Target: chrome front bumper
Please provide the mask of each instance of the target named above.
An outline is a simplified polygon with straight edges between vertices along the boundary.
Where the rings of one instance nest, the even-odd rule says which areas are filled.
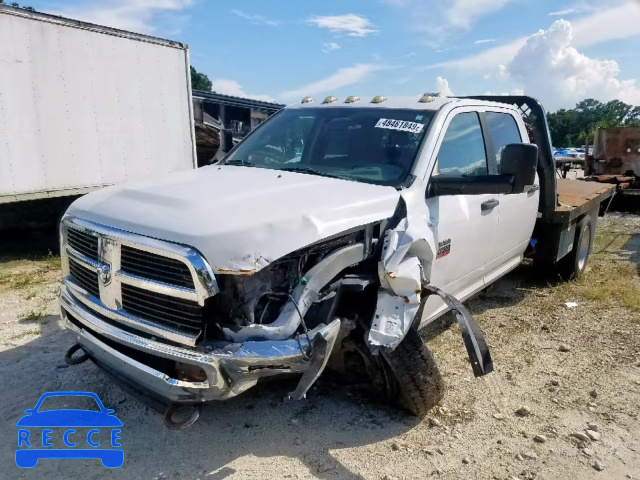
[[[238,395],[256,384],[260,378],[290,373],[299,374],[305,372],[311,364],[307,360],[311,347],[306,337],[279,341],[249,341],[242,343],[231,343],[215,347],[195,348],[175,346],[144,337],[118,327],[116,323],[97,314],[75,298],[68,286],[63,283],[60,292],[61,315],[68,328],[73,331],[77,343],[101,366],[107,370],[115,373],[131,387],[136,388],[157,399],[175,403],[198,403],[213,400],[223,400]],[[206,380],[195,382],[181,380],[159,370],[159,363],[167,364],[166,360],[200,368],[206,375]],[[336,335],[340,321],[336,320],[330,324],[310,332],[311,341],[317,335],[321,335],[326,339]],[[126,354],[129,348],[142,353],[137,360]]]

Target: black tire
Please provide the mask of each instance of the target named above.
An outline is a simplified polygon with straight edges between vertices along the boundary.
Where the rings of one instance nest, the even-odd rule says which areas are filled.
[[[416,329],[411,328],[401,343],[391,352],[382,354],[385,361],[385,365],[388,376],[394,385],[394,394],[392,400],[402,408],[417,416],[422,417],[430,410],[441,401],[444,395],[444,383],[438,368],[432,355],[422,340]]]
[[[563,280],[578,279],[584,274],[593,243],[593,226],[591,216],[583,217],[578,223],[574,243],[572,251],[560,260],[557,264],[558,272]]]

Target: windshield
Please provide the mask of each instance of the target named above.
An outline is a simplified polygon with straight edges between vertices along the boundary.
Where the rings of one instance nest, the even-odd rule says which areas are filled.
[[[280,170],[297,171],[311,174],[334,177],[382,185],[398,186],[405,183],[434,112],[402,109],[362,108],[320,108],[286,109],[275,115],[238,145],[222,163],[251,166]]]

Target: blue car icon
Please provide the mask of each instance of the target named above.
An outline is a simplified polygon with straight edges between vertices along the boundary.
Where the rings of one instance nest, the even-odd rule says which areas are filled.
[[[34,408],[25,410],[25,415],[17,422],[18,432],[18,448],[15,453],[16,466],[23,468],[34,468],[40,458],[57,459],[100,459],[105,468],[120,468],[124,462],[124,453],[119,442],[122,423],[114,414],[114,410],[106,409],[96,394],[91,392],[64,391],[62,392],[49,392],[42,395]],[[83,409],[59,409],[39,411],[44,401],[53,397],[87,397],[94,400],[99,410]],[[53,448],[52,441],[53,431],[64,431],[61,438],[66,448]],[[42,447],[29,437],[40,429],[42,434]],[[109,430],[109,448],[105,448],[104,435],[103,430]],[[86,435],[79,433],[76,428],[90,427]]]

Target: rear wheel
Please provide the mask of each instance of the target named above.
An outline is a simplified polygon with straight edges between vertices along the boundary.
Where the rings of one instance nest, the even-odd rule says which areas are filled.
[[[558,270],[560,275],[564,280],[568,280],[574,278],[578,279],[584,274],[592,246],[593,229],[591,217],[585,217],[579,221],[572,251],[560,260],[557,264]]]

